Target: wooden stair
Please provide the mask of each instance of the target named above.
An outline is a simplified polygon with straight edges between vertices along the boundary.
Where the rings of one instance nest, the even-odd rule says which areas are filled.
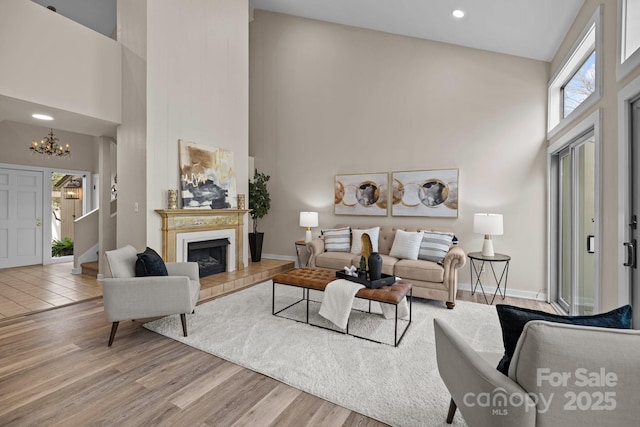
[[[99,268],[99,262],[97,261],[93,261],[91,262],[86,262],[81,264],[82,273],[80,274],[90,277],[95,278],[98,276]]]

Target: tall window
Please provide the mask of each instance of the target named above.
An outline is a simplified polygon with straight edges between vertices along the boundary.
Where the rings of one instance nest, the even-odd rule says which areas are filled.
[[[548,103],[548,137],[552,138],[558,131],[566,126],[572,119],[591,106],[601,97],[601,78],[600,27],[601,6],[599,6],[553,76],[549,83]]]

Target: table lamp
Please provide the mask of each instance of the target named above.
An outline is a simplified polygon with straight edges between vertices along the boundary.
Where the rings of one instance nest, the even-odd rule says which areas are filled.
[[[306,231],[305,242],[307,243],[312,240],[311,227],[318,227],[318,212],[300,212],[300,216],[299,225],[302,227],[306,227]]]
[[[473,229],[474,233],[484,234],[484,238],[482,250],[482,255],[488,257],[492,257],[495,255],[491,235],[503,235],[503,217],[501,214],[479,213],[475,213],[474,218]]]

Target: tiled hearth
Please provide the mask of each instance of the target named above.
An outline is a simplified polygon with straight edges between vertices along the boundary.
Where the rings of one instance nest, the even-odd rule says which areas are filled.
[[[268,280],[276,274],[289,270],[294,268],[294,263],[290,261],[275,260],[262,258],[261,262],[255,263],[250,262],[244,269],[231,272],[225,272],[205,277],[200,279],[201,286],[200,297],[200,302],[223,294],[228,293]]]

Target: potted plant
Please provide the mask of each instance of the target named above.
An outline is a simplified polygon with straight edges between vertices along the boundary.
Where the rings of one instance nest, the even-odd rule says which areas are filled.
[[[73,251],[74,243],[72,239],[68,237],[66,237],[61,240],[53,240],[52,245],[52,257],[60,257],[64,256],[73,255]]]
[[[253,221],[253,233],[249,233],[249,242],[252,262],[258,262],[261,260],[262,246],[264,233],[258,231],[258,223],[268,212],[270,208],[270,196],[266,185],[271,176],[259,172],[255,169],[253,181],[249,180],[249,194],[248,194],[250,214]]]

